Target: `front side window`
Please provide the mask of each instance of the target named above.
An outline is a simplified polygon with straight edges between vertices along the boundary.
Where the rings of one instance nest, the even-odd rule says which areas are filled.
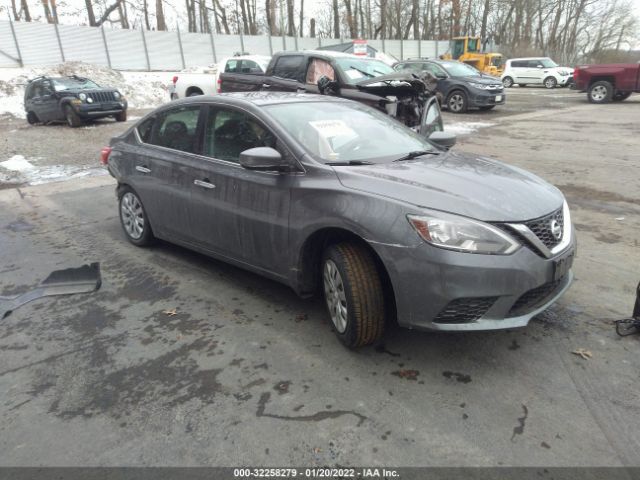
[[[426,63],[424,69],[431,73],[438,78],[446,75],[445,71],[437,65],[432,63]]]
[[[546,68],[553,68],[558,66],[559,65],[552,60],[548,58],[544,58],[539,60],[539,64]]]
[[[333,67],[326,61],[318,58],[314,58],[309,62],[309,66],[307,71],[306,82],[308,84],[317,85],[318,79],[324,76],[328,77],[331,81],[335,81],[335,73]]]
[[[300,55],[288,55],[279,57],[274,67],[273,76],[281,78],[294,80],[302,82],[304,80],[300,78],[300,76],[303,69],[304,56]]]
[[[258,147],[276,147],[276,137],[259,122],[245,113],[240,111],[220,108],[210,108],[204,138],[203,154],[210,157],[237,163],[241,152],[248,149]]]
[[[287,104],[281,104],[265,106],[265,110],[317,160],[323,162],[344,162],[361,160],[369,162],[385,163],[414,151],[435,150],[431,143],[394,119],[383,113],[361,104],[348,104],[316,101]]]
[[[160,146],[189,153],[196,153],[196,136],[200,106],[191,106],[175,108],[159,114],[152,130],[151,139],[149,143]]]

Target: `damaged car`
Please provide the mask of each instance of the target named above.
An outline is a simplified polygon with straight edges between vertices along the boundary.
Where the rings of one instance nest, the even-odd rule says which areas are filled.
[[[347,347],[357,347],[379,341],[389,321],[406,328],[436,330],[491,330],[526,326],[531,318],[551,306],[571,285],[576,239],[567,202],[558,189],[531,173],[482,156],[449,151],[375,108],[335,96],[272,92],[193,97],[158,107],[102,149],[102,162],[117,181],[118,210],[124,234],[132,244],[143,247],[159,237],[286,284],[303,297],[322,294],[336,334]],[[425,115],[439,117],[437,105]]]
[[[225,72],[219,75],[220,92],[241,92],[258,91],[311,93],[342,97],[368,105],[386,113],[420,134],[427,137],[433,135],[442,141],[447,137],[452,144],[454,138],[444,133],[441,116],[429,118],[427,113],[433,110],[428,107],[439,99],[436,94],[437,79],[428,72],[413,73],[409,72],[398,73],[385,63],[380,60],[331,51],[304,51],[302,52],[280,52],[273,56],[264,75],[253,75]]]

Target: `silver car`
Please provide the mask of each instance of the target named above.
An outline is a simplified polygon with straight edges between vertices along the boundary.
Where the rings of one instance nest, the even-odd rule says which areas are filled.
[[[485,330],[525,326],[531,318],[554,303],[570,286],[576,241],[567,204],[559,189],[521,169],[479,156],[452,152],[427,139],[374,108],[340,98],[290,93],[254,93],[197,97],[171,103],[152,112],[102,150],[103,160],[118,183],[119,212],[125,235],[133,244],[143,246],[158,237],[240,266],[290,286],[302,297],[323,293],[336,334],[346,346],[355,347],[375,342],[382,336],[386,322],[396,321],[402,327],[437,330]],[[440,121],[436,102],[430,120]],[[438,131],[434,140],[440,141],[447,136]]]

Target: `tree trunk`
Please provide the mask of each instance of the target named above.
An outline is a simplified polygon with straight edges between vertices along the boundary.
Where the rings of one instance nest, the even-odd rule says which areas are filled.
[[[316,23],[315,18],[311,18],[310,21],[310,36],[311,38],[315,38],[316,34]]]
[[[295,27],[294,4],[294,0],[286,0],[287,14],[287,36],[295,36]]]
[[[45,15],[46,18],[48,23],[54,23],[51,13],[48,0],[42,0],[42,4]]]
[[[128,29],[130,28],[127,15],[126,6],[123,7],[123,1],[118,1],[117,3],[117,7],[119,14],[120,18],[121,26],[124,29]]]
[[[482,19],[480,35],[483,42],[485,40],[487,33],[487,23],[489,14],[490,6],[490,0],[485,0],[484,5]]]
[[[346,11],[346,19],[349,30],[349,34],[352,39],[357,37],[357,20],[353,13],[352,9],[351,0],[344,0]]]
[[[333,0],[333,37],[336,38],[340,38],[340,22],[339,13],[338,0]]]
[[[150,31],[149,15],[148,10],[148,0],[143,0],[143,12],[144,16],[145,28]]]
[[[166,31],[167,29],[165,21],[164,13],[163,9],[162,0],[156,0],[156,27],[158,31]]]
[[[304,28],[303,26],[304,24],[304,0],[300,0],[299,24],[299,36],[303,38],[304,32],[303,33]]]
[[[87,14],[90,26],[96,26],[96,22],[95,15],[93,8],[92,1],[90,0],[85,0],[86,10],[87,8]]]
[[[246,34],[249,32],[249,28],[247,15],[247,11],[244,0],[240,0],[241,13],[243,29],[243,33]]]

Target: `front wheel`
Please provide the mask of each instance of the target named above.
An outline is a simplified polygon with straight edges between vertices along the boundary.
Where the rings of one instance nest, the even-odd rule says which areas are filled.
[[[504,87],[507,88],[511,88],[514,84],[514,82],[512,78],[507,76],[502,81]]]
[[[346,347],[353,348],[371,344],[380,339],[384,331],[385,317],[385,309],[382,283],[374,260],[370,252],[360,245],[349,243],[341,243],[330,246],[324,253],[322,263],[322,280],[326,304],[338,338]]]
[[[39,120],[37,116],[34,111],[29,111],[26,118],[27,122],[31,125],[37,124],[39,121]]]
[[[127,113],[125,109],[124,111],[123,111],[119,113],[114,116],[116,121],[119,122],[125,122],[127,119]]]
[[[557,80],[553,77],[550,76],[550,77],[545,78],[544,83],[545,88],[550,89],[552,89],[556,87],[557,85]]]
[[[130,242],[137,246],[145,246],[151,244],[154,238],[152,230],[147,216],[141,201],[137,194],[132,188],[126,186],[120,191],[119,200],[119,214],[122,227],[127,238]]]
[[[631,92],[616,92],[613,97],[613,101],[623,101],[627,99],[633,93]]]
[[[70,105],[66,105],[64,108],[65,116],[67,122],[70,127],[75,128],[82,126],[82,121],[80,118]]]
[[[451,93],[447,99],[447,106],[449,110],[453,113],[463,113],[467,111],[468,105],[467,95],[462,91],[458,90]]]
[[[611,101],[613,97],[613,86],[610,82],[606,81],[597,81],[590,86],[588,92],[588,98],[590,102],[598,104],[607,103]]]

